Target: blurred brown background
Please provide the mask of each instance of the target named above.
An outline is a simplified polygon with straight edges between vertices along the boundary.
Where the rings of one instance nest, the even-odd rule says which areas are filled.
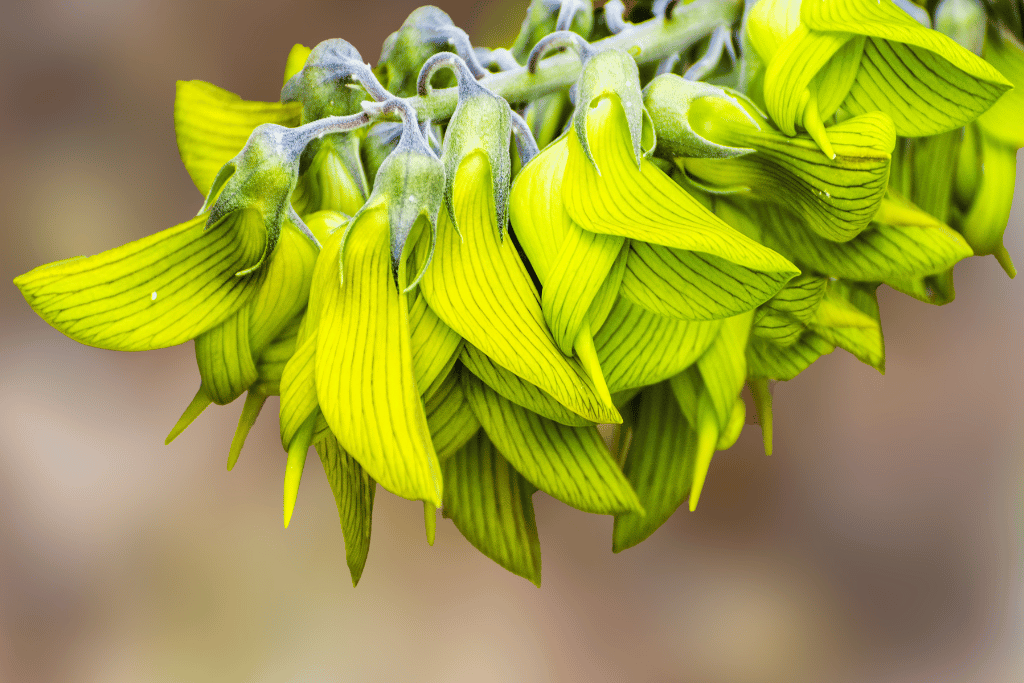
[[[213,408],[170,447],[162,440],[199,385],[191,347],[124,355],[76,345],[35,317],[10,281],[39,263],[103,250],[185,220],[202,202],[176,156],[172,112],[175,79],[206,79],[251,99],[277,99],[285,57],[291,45],[344,36],[374,63],[382,41],[415,5],[410,2],[257,2],[140,0],[5,1],[0,30],[0,270],[0,435],[0,681],[673,681],[722,683],[878,681],[1020,681],[1024,675],[1021,557],[1024,430],[1021,281],[1009,282],[990,257],[957,267],[958,300],[939,310],[886,290],[882,295],[889,370],[884,378],[840,350],[776,392],[776,456],[760,454],[760,429],[750,426],[734,449],[716,456],[697,513],[680,512],[645,544],[616,556],[610,552],[611,519],[578,513],[538,493],[536,499],[544,559],[544,587],[539,590],[478,555],[445,520],[432,549],[424,541],[421,507],[383,492],[378,496],[372,549],[360,587],[351,588],[336,510],[315,458],[311,459],[291,529],[281,529],[281,482],[284,468],[271,401],[234,471],[225,472],[227,451],[239,407]],[[445,1],[443,7],[480,42],[508,40],[518,27],[526,3]],[[1023,266],[1022,200],[1011,220],[1006,245]]]

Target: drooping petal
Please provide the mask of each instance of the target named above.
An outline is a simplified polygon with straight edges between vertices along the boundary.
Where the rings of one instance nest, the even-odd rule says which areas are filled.
[[[627,512],[616,516],[613,533],[613,552],[620,552],[645,540],[666,521],[687,498],[691,489],[693,460],[696,452],[696,432],[683,416],[667,382],[663,382],[646,388],[636,400],[636,424],[623,469],[646,513]]]
[[[751,309],[771,296],[798,270],[785,259],[729,227],[689,195],[652,163],[643,158],[638,171],[620,105],[608,97],[590,110],[587,122],[593,152],[600,174],[587,159],[572,135],[568,137],[569,155],[562,195],[570,217],[586,230],[631,238],[632,253],[627,268],[622,287],[629,298],[657,313],[691,319],[713,319],[726,317]]]
[[[734,404],[746,380],[747,374],[747,365],[744,351],[746,346],[753,317],[752,312],[726,319],[722,324],[719,334],[709,348],[697,361],[697,366],[715,411],[719,431],[724,430],[730,419]]]
[[[462,387],[460,376],[464,370],[457,365],[444,379],[435,393],[427,399],[425,409],[433,443],[439,459],[442,463],[467,443],[480,428],[480,424],[469,405]]]
[[[38,267],[14,280],[37,314],[57,329],[82,344],[115,350],[138,351],[178,345],[216,326],[253,298],[263,277],[262,270],[238,277],[262,257],[267,233],[259,214],[245,210],[237,212],[207,231],[205,215],[156,234],[91,257],[80,257]]]
[[[544,417],[569,426],[589,426],[594,423],[571,411],[537,386],[526,381],[501,367],[485,354],[471,344],[465,343],[459,356],[466,369],[503,397]]]
[[[482,553],[509,571],[540,585],[541,555],[531,496],[536,489],[517,472],[494,447],[482,431],[444,463],[445,488],[444,514],[451,519],[462,534]]]
[[[373,505],[377,485],[356,460],[342,449],[336,438],[329,437],[314,443],[335,498],[346,546],[346,559],[354,586],[358,583],[364,567],[370,544]]]
[[[374,480],[397,495],[441,505],[442,477],[414,375],[405,289],[406,276],[401,268],[397,286],[391,270],[390,232],[384,207],[365,211],[348,229],[344,254],[339,253],[343,232],[332,234],[320,256],[329,264],[343,258],[344,283],[339,275],[331,279],[322,296],[315,365],[317,395],[323,415],[342,447],[356,459]]]
[[[461,164],[455,186],[454,205],[459,225],[458,232],[443,211],[440,216],[434,257],[424,273],[421,288],[430,308],[450,327],[501,366],[544,390],[577,414],[596,422],[617,422],[621,420],[613,406],[605,404],[579,366],[560,352],[545,324],[538,294],[511,241],[499,238],[490,190],[489,170],[483,154],[471,154]]]
[[[778,380],[789,380],[795,378],[821,356],[832,352],[835,347],[814,332],[808,331],[795,343],[785,347],[755,337],[751,339],[746,350],[749,377]]]
[[[470,405],[488,436],[503,456],[529,481],[554,497],[582,511],[603,514],[642,510],[636,496],[602,441],[596,427],[569,427],[544,418],[503,398],[469,373],[463,375],[463,386]]]
[[[858,72],[844,107],[854,114],[872,111],[884,111],[893,119],[900,136],[932,135],[963,126],[989,108],[1011,85],[996,69],[943,34],[923,27],[889,0],[836,0],[832,2],[806,2],[801,5],[801,19],[808,29],[825,32],[850,32],[868,36]]]
[[[199,335],[195,341],[196,359],[204,387],[215,403],[223,405],[231,402],[256,381],[258,374],[249,343],[250,306],[243,306],[232,316],[219,325]]]
[[[245,101],[235,94],[207,82],[195,80],[177,82],[174,110],[175,128],[179,152],[186,169],[196,186],[205,197],[218,173],[224,165],[241,151],[254,128],[267,122],[290,127],[298,126],[301,114],[301,105],[296,102],[286,103]]]
[[[608,318],[594,338],[598,356],[611,392],[617,392],[653,384],[677,374],[697,360],[715,339],[721,325],[721,321],[687,321],[658,315],[631,303],[621,296],[616,302]]]

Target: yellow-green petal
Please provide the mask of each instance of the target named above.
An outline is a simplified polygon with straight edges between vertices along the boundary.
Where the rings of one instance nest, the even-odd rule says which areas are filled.
[[[455,185],[453,202],[459,226],[458,231],[444,211],[440,213],[435,251],[420,286],[429,306],[446,324],[504,368],[541,388],[572,411],[595,422],[617,422],[621,419],[613,406],[605,403],[579,365],[561,353],[545,324],[539,296],[511,240],[500,238],[495,221],[488,164],[483,153],[472,153],[461,163]]]
[[[370,544],[373,505],[377,484],[356,461],[342,448],[335,438],[329,437],[314,443],[335,499],[345,541],[346,559],[354,587],[358,583],[364,567]]]
[[[471,374],[463,374],[463,387],[470,404],[487,435],[505,458],[529,481],[554,497],[582,511],[600,514],[613,514],[629,511],[643,511],[635,494],[602,441],[596,427],[569,427],[544,418],[503,398]]]
[[[442,490],[441,472],[414,377],[406,297],[403,293],[407,278],[401,268],[397,285],[391,271],[390,235],[386,209],[380,208],[364,212],[348,229],[344,254],[339,253],[343,233],[337,232],[326,243],[320,257],[336,263],[343,256],[344,283],[339,275],[330,279],[322,297],[315,364],[317,396],[323,415],[342,447],[356,459],[373,479],[390,491],[405,498],[424,500],[440,506]]]
[[[267,232],[258,213],[245,210],[229,215],[225,220],[206,231],[204,215],[156,234],[91,257],[80,257],[38,267],[13,280],[37,314],[64,334],[84,344],[113,350],[138,351],[178,345],[216,326],[252,299],[263,277],[261,269],[245,276],[235,276],[260,260],[264,250]]]
[[[301,105],[296,102],[288,103],[247,101],[224,89],[203,81],[177,81],[174,111],[175,129],[179,152],[186,169],[196,186],[204,196],[210,191],[213,182],[221,168],[241,151],[254,128],[265,123],[273,123],[289,127],[298,126],[301,114]]]
[[[536,489],[509,464],[494,447],[482,431],[444,463],[445,488],[444,513],[474,547],[504,568],[540,586],[541,555],[531,496]]]

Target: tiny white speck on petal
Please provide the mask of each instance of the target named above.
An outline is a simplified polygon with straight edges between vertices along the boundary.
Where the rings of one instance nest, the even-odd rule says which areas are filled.
[[[153,291],[151,294],[151,300],[154,301],[156,300],[158,295],[156,291]]]

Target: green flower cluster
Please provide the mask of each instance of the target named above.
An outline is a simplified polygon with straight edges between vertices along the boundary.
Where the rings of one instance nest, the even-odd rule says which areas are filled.
[[[837,346],[884,372],[884,348],[876,290],[881,283],[931,304],[953,299],[952,268],[967,256],[992,254],[1012,278],[1013,266],[1002,241],[1013,193],[1016,149],[1024,145],[1021,112],[1024,56],[1019,27],[998,4],[951,0],[919,6],[905,0],[760,0],[744,8],[735,0],[637,3],[535,0],[511,48],[477,49],[439,8],[418,8],[386,42],[376,69],[340,38],[291,50],[280,102],[251,102],[203,81],[179,82],[174,117],[181,159],[206,201],[194,220],[104,253],[40,266],[14,281],[45,321],[82,344],[129,352],[194,342],[201,387],[167,439],[172,440],[212,403],[223,405],[247,394],[227,464],[232,468],[268,396],[280,395],[280,434],[285,453],[284,521],[291,519],[308,450],[315,447],[337,502],[353,583],[359,580],[367,556],[376,486],[424,504],[428,540],[432,543],[437,507],[484,555],[539,585],[541,563],[531,495],[539,489],[584,512],[614,515],[613,550],[629,548],[651,535],[685,501],[695,510],[714,452],[731,447],[748,421],[743,389],[748,386],[769,454],[772,424],[770,381],[790,380]]]

